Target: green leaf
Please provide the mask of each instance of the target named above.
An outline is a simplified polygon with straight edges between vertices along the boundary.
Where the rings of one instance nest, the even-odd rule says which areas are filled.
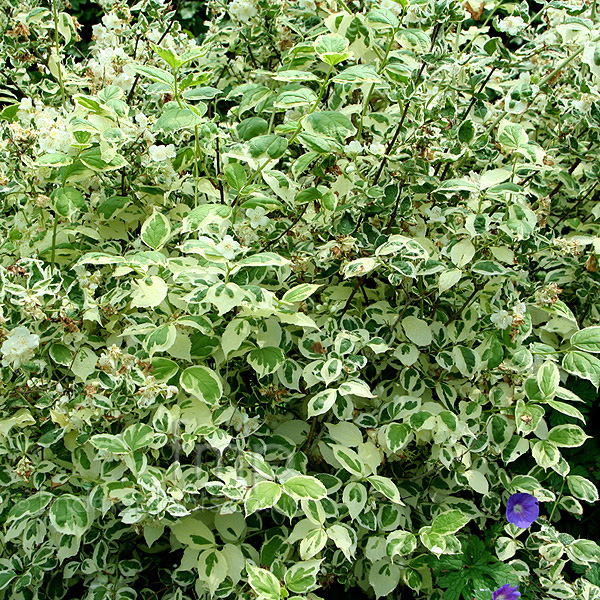
[[[195,111],[190,108],[175,106],[177,105],[167,105],[153,127],[154,130],[162,130],[168,133],[173,133],[185,129],[190,129],[201,123],[201,119]]]
[[[305,130],[310,134],[325,136],[336,140],[342,144],[348,136],[356,134],[356,131],[349,117],[339,112],[333,111],[322,111],[320,112],[314,112],[305,117],[302,123]]]
[[[277,483],[269,481],[261,481],[254,485],[248,492],[245,499],[245,507],[246,515],[250,515],[258,510],[274,507],[281,495],[282,491],[282,487]]]
[[[154,432],[151,426],[141,423],[137,423],[129,427],[123,432],[123,440],[132,451],[140,449],[151,443],[154,437]]]
[[[177,363],[169,359],[160,357],[156,357],[151,360],[152,370],[152,376],[159,382],[166,382],[176,375],[179,369]]]
[[[401,571],[399,566],[393,563],[387,558],[382,558],[374,563],[370,568],[369,573],[369,582],[372,587],[377,598],[388,596],[395,590],[399,583]]]
[[[248,582],[250,586],[258,596],[260,600],[279,600],[280,596],[281,588],[279,581],[273,574],[265,569],[260,568],[252,564],[247,562],[246,567],[248,574]]]
[[[481,366],[481,360],[478,353],[474,350],[468,347],[460,345],[458,345],[453,348],[452,353],[456,367],[462,375],[469,378],[474,376],[479,370]]]
[[[310,476],[301,475],[288,478],[283,485],[285,491],[298,500],[307,499],[318,500],[325,497],[327,495],[327,491],[324,485],[317,478]]]
[[[262,252],[260,253],[254,254],[237,261],[236,267],[255,267],[276,266],[281,267],[290,264],[291,261],[277,254],[269,252]]]
[[[131,298],[131,307],[153,308],[161,304],[167,296],[168,287],[164,280],[157,276],[150,276],[145,278],[136,280],[132,285]]]
[[[446,535],[455,533],[461,529],[470,521],[472,517],[457,509],[454,509],[437,515],[431,525],[431,532],[435,534]]]
[[[574,475],[569,475],[567,478],[567,485],[572,495],[577,498],[585,501],[591,503],[598,501],[599,497],[598,490],[592,482],[582,476]]]
[[[600,547],[597,543],[590,540],[580,539],[572,542],[566,545],[565,549],[568,557],[576,563],[581,565],[594,564],[598,564],[600,561]]]
[[[302,87],[297,89],[284,91],[278,95],[274,102],[274,107],[287,110],[302,106],[312,105],[317,100],[317,96],[310,88]]]
[[[600,353],[600,325],[586,328],[575,333],[570,339],[570,345],[584,351],[594,353]]]
[[[374,66],[370,65],[356,65],[347,68],[343,71],[331,79],[336,83],[351,84],[376,83],[381,83],[381,80]]]
[[[33,518],[44,512],[49,503],[54,499],[54,495],[45,491],[39,491],[27,498],[16,501],[12,506],[8,514],[7,522],[17,521],[26,518]]]
[[[377,25],[382,26],[386,29],[390,28],[395,29],[399,26],[399,22],[398,18],[394,13],[394,12],[386,8],[372,8],[367,15],[368,21]]]
[[[314,47],[317,54],[321,60],[331,66],[337,65],[352,56],[352,53],[349,49],[349,40],[345,37],[335,34],[326,34],[320,36],[315,40]]]
[[[504,146],[509,149],[516,150],[522,148],[528,144],[529,140],[528,136],[524,128],[520,124],[508,122],[506,122],[500,126],[498,134],[498,141]]]
[[[465,120],[460,126],[458,130],[458,138],[461,143],[468,144],[474,139],[475,133],[475,128],[471,120]]]
[[[268,134],[264,135],[260,135],[251,139],[248,145],[249,155],[254,158],[258,158],[267,155],[269,158],[274,159],[280,158],[285,152],[287,148],[287,140],[280,136],[273,134]]]
[[[250,117],[240,122],[236,127],[237,132],[241,140],[248,141],[267,132],[268,128],[268,122],[260,117]]]
[[[0,591],[6,588],[17,575],[14,571],[10,570],[4,570],[0,572]]]
[[[224,94],[223,92],[216,88],[208,86],[197,86],[184,90],[182,96],[187,100],[195,101],[202,100],[213,100],[216,96]]]
[[[208,367],[202,366],[192,366],[184,370],[180,377],[180,383],[184,390],[193,396],[212,406],[216,404],[223,394],[223,388],[220,380],[216,373]]]
[[[160,213],[155,211],[143,224],[141,230],[141,238],[146,245],[155,250],[161,249],[171,236],[171,227],[169,219]]]
[[[308,407],[308,417],[310,418],[328,412],[333,406],[337,398],[337,390],[333,389],[329,389],[318,393],[309,400]]]
[[[588,437],[580,427],[576,425],[567,424],[554,427],[548,432],[548,441],[559,447],[577,447],[582,445]]]
[[[241,164],[237,163],[228,163],[224,168],[224,172],[228,183],[231,188],[235,190],[239,190],[243,187],[247,180],[246,172],[244,168]]]
[[[533,444],[531,449],[532,455],[538,465],[545,469],[557,464],[561,457],[560,452],[555,444],[547,440],[539,440]]]
[[[78,190],[72,187],[64,187],[56,190],[52,193],[51,197],[55,209],[58,214],[69,219],[81,209],[85,207],[85,200],[83,194]]]
[[[142,65],[132,65],[132,68],[135,72],[148,78],[155,82],[162,83],[170,89],[174,91],[174,79],[172,74],[165,70],[157,67]]]
[[[37,444],[43,447],[49,447],[64,437],[67,430],[63,427],[56,429],[54,429],[44,434],[37,440]]]
[[[374,489],[396,504],[404,505],[397,487],[391,479],[383,476],[376,475],[372,475],[367,479]]]
[[[320,552],[325,546],[328,540],[328,536],[323,528],[319,527],[308,532],[300,542],[300,557],[304,560],[310,559]]]
[[[182,64],[178,56],[172,51],[166,48],[160,47],[155,44],[151,44],[154,51],[170,66],[175,70],[179,68]]]
[[[167,323],[158,327],[145,338],[144,345],[149,355],[151,356],[156,353],[160,352],[164,352],[170,349],[173,345],[177,337],[177,331],[175,325],[171,323]]]
[[[479,187],[472,182],[467,180],[461,179],[450,179],[445,181],[438,187],[436,191],[449,191],[454,192],[458,191],[479,192]]]
[[[411,553],[416,549],[417,543],[417,538],[413,533],[406,531],[396,530],[389,535],[387,539],[387,555],[392,558],[395,556],[405,556]]]
[[[128,454],[130,449],[120,436],[106,434],[93,435],[90,441],[93,446],[98,449],[115,454]]]
[[[284,579],[286,586],[291,592],[299,594],[305,594],[318,587],[317,578],[322,560],[305,561],[297,562],[287,569],[285,573]]]
[[[260,378],[275,372],[284,361],[285,357],[283,351],[278,347],[269,346],[262,348],[257,348],[251,351],[247,356],[248,362],[256,372]]]
[[[67,535],[81,536],[90,524],[90,516],[88,512],[87,502],[83,499],[70,494],[63,494],[57,498],[50,507],[49,513],[50,521],[54,528],[60,533]]]
[[[316,292],[323,285],[317,284],[310,284],[304,283],[296,286],[287,291],[283,296],[281,300],[282,302],[291,304],[296,302],[300,302],[306,299]]]
[[[411,427],[406,423],[391,423],[385,427],[384,432],[386,443],[392,453],[395,453],[403,449],[408,443],[411,437]]]
[[[592,355],[577,350],[568,352],[563,357],[562,367],[568,372],[581,378],[591,381],[594,386],[598,387],[600,383],[600,359]]]
[[[479,275],[488,276],[492,276],[503,275],[509,273],[508,269],[507,269],[497,262],[490,260],[482,260],[480,261],[475,261],[470,268],[471,272]]]
[[[51,345],[49,349],[49,354],[53,361],[58,364],[65,366],[67,366],[71,364],[73,357],[73,350],[63,344],[56,343]]]
[[[556,394],[560,381],[560,376],[558,368],[555,363],[548,361],[539,367],[536,376],[539,388],[545,399],[552,399]]]
[[[568,416],[579,420],[585,423],[585,419],[582,413],[578,409],[574,407],[569,404],[555,400],[546,400],[547,404],[559,412]]]
[[[124,158],[117,154],[108,162],[103,158],[100,146],[95,146],[83,152],[80,156],[81,162],[90,169],[97,172],[104,172],[113,171],[124,167],[128,165],[127,161]]]
[[[343,468],[352,474],[361,477],[365,476],[367,473],[365,465],[356,452],[350,449],[340,445],[334,445],[332,448],[336,460],[340,463]]]

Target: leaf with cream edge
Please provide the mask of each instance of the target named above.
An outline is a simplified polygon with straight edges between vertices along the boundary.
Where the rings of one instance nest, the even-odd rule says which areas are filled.
[[[327,491],[324,485],[317,479],[315,477],[303,475],[298,475],[288,479],[282,484],[285,491],[298,500],[303,499],[309,499],[318,500],[327,496]]]
[[[184,370],[180,377],[180,383],[185,391],[209,405],[214,405],[223,396],[223,388],[220,379],[216,373],[208,367],[202,366],[192,366]]]

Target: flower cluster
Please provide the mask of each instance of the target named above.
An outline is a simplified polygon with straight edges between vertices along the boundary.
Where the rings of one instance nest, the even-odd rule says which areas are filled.
[[[28,328],[23,326],[18,326],[9,331],[8,335],[0,347],[0,351],[2,354],[2,365],[17,368],[28,362],[34,355],[40,343],[40,336],[30,332]]]

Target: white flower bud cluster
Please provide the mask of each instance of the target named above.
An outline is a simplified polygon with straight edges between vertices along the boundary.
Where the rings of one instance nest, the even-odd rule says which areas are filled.
[[[143,385],[139,387],[137,394],[137,405],[141,408],[147,408],[155,403],[159,395],[163,395],[168,400],[179,392],[177,386],[169,385],[157,381],[153,375],[146,375],[145,380]]]
[[[25,326],[18,326],[10,331],[6,339],[0,348],[3,357],[2,362],[2,366],[9,366],[13,368],[18,368],[30,360],[39,346],[40,339],[38,335],[31,333]]]

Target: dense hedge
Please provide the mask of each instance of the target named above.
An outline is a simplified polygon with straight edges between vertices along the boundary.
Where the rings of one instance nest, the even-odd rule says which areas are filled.
[[[554,2],[541,4],[438,0],[364,2],[257,0],[164,3],[154,0],[61,4],[4,2],[0,18],[3,71],[0,118],[0,600],[80,598],[100,600],[227,598],[270,600],[330,598],[344,592],[379,597],[460,600],[600,599],[598,500],[597,388],[600,383],[599,231],[600,29],[596,3]]]

